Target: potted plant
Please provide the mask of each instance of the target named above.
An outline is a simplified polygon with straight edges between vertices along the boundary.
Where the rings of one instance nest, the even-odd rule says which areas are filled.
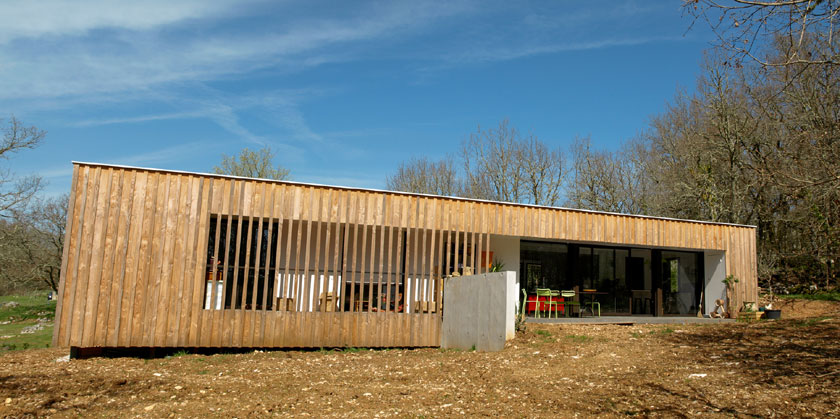
[[[489,272],[501,272],[504,267],[504,263],[500,260],[498,259],[494,259],[494,260],[490,266]]]
[[[733,275],[729,275],[722,281],[726,288],[726,298],[727,312],[729,317],[731,318],[735,312],[733,309],[732,302],[734,294],[735,286],[739,281],[739,279]]]

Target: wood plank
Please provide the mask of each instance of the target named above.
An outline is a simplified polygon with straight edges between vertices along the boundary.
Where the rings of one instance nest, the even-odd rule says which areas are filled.
[[[182,321],[185,338],[184,345],[188,345],[193,347],[200,346],[202,327],[204,318],[203,311],[208,262],[210,225],[211,221],[210,205],[213,200],[213,178],[202,178],[199,181],[198,205],[197,210],[198,222],[193,232],[194,242],[191,262],[184,276],[193,282],[190,288],[191,297],[187,305],[186,317]],[[211,268],[215,270],[215,265]]]
[[[176,212],[176,239],[170,259],[171,272],[170,277],[169,291],[171,300],[164,325],[166,329],[164,339],[166,346],[177,346],[179,339],[179,330],[182,313],[185,309],[184,298],[184,286],[190,282],[184,275],[186,262],[191,255],[187,254],[185,249],[189,249],[188,243],[189,235],[197,221],[191,214],[194,210],[196,199],[193,195],[193,176],[180,176],[177,180],[180,185],[179,202]]]
[[[89,191],[88,187],[89,183],[90,168],[74,164],[73,181],[68,209],[68,214],[62,260],[62,267],[60,278],[59,300],[57,303],[54,334],[53,340],[54,346],[70,346],[70,335],[73,313],[75,290],[78,284],[78,273],[80,245],[85,217],[86,201]]]
[[[123,171],[121,191],[118,206],[119,213],[117,217],[119,221],[114,244],[114,254],[111,261],[113,281],[109,298],[110,303],[107,318],[105,341],[105,346],[118,346],[118,339],[121,326],[123,297],[125,289],[126,260],[129,229],[131,222],[133,199],[136,177],[136,171]]]
[[[257,195],[255,198],[254,215],[258,218],[256,231],[254,230],[255,236],[251,239],[255,245],[255,254],[253,259],[253,263],[249,262],[252,266],[253,274],[254,278],[252,283],[250,303],[251,305],[251,320],[249,325],[245,325],[245,332],[247,332],[247,337],[245,345],[249,347],[254,347],[261,337],[256,336],[262,327],[262,315],[263,309],[261,303],[258,308],[259,275],[262,268],[262,255],[264,220],[266,213],[268,183],[262,182],[255,187]]]
[[[157,297],[151,304],[153,316],[151,333],[153,346],[165,346],[169,310],[173,297],[171,288],[172,282],[172,273],[174,260],[173,255],[175,243],[179,239],[176,233],[178,226],[178,213],[180,208],[181,188],[180,175],[170,175],[168,179],[168,191],[164,209],[164,217],[163,244],[155,266],[159,266],[159,273],[155,282]]]
[[[238,233],[233,228],[234,218],[240,210],[241,206],[240,202],[241,188],[238,181],[230,179],[226,181],[229,195],[229,201],[226,210],[226,230],[224,250],[224,260],[223,265],[222,310],[216,318],[217,320],[213,332],[218,340],[214,344],[217,346],[231,346],[231,327],[229,327],[232,317],[232,312],[235,307],[233,296],[233,288],[228,292],[229,284],[233,284],[233,279],[231,269],[236,270],[236,265],[232,259],[231,250],[235,248],[238,241],[238,234],[235,239],[233,235]],[[234,249],[234,255],[238,252]]]
[[[215,281],[222,281],[221,291],[215,285],[210,292],[209,316],[209,327],[207,333],[206,346],[220,346],[222,341],[222,312],[225,306],[227,268],[229,251],[228,250],[231,226],[231,210],[234,199],[234,190],[232,181],[225,179],[219,179],[216,183],[220,189],[218,194],[220,203],[215,222],[216,227],[214,239],[214,248],[212,268],[214,273],[213,277]],[[220,308],[216,310],[216,301],[220,298]],[[222,242],[221,233],[225,230],[224,242]],[[217,292],[221,292],[221,298],[217,296]],[[223,220],[227,222],[223,225]]]
[[[88,249],[83,249],[82,263],[85,264],[79,268],[86,275],[80,275],[80,285],[84,286],[77,289],[76,298],[80,298],[82,303],[78,308],[78,322],[74,321],[78,328],[74,331],[77,337],[75,346],[90,347],[93,342],[93,332],[96,308],[94,304],[98,302],[98,293],[99,279],[101,275],[101,260],[102,248],[100,243],[104,238],[103,232],[107,219],[107,208],[110,184],[110,168],[99,169],[96,178],[96,190],[92,209],[93,217],[89,219],[93,225],[87,236],[91,239],[82,245]]]
[[[151,263],[153,259],[153,244],[154,238],[158,234],[154,227],[159,227],[158,214],[158,201],[163,201],[161,194],[165,191],[165,187],[161,187],[163,176],[159,173],[152,173],[147,178],[147,190],[144,202],[142,230],[140,230],[140,246],[138,250],[137,270],[134,294],[134,301],[131,308],[131,322],[128,334],[129,346],[151,346],[144,339],[145,332],[148,295],[151,291],[150,277]]]
[[[264,256],[263,269],[263,284],[262,297],[260,301],[261,310],[260,315],[262,321],[255,337],[256,343],[261,347],[268,347],[272,339],[267,335],[271,333],[274,317],[267,315],[269,303],[273,308],[273,294],[270,300],[268,294],[276,292],[276,288],[269,289],[268,284],[276,281],[271,275],[272,258],[273,228],[275,220],[276,190],[277,185],[274,182],[266,185],[265,206],[262,212],[267,224],[266,231],[266,248]]]
[[[367,212],[368,216],[366,220],[366,226],[369,226],[371,231],[370,248],[370,256],[368,264],[369,271],[366,282],[367,286],[367,297],[368,303],[367,312],[371,312],[376,303],[373,291],[374,291],[376,260],[377,247],[376,243],[377,231],[377,225],[376,220],[378,215],[381,210],[381,202],[374,194],[368,194],[368,205],[369,211]]]
[[[106,224],[102,245],[102,252],[100,281],[96,291],[97,307],[94,313],[94,328],[91,332],[93,344],[97,346],[105,346],[109,320],[112,290],[114,286],[114,265],[115,243],[120,214],[119,210],[124,169],[111,170],[106,218],[102,221]]]
[[[284,228],[284,221],[286,218],[285,204],[289,201],[286,198],[286,190],[285,185],[277,185],[274,192],[275,193],[273,216],[277,220],[276,245],[274,256],[274,269],[271,275],[272,280],[274,283],[274,288],[271,294],[273,313],[270,314],[271,322],[271,327],[270,346],[275,347],[279,345],[279,338],[282,338],[282,329],[281,316],[277,315],[280,310],[285,310],[285,307],[279,307],[277,303],[281,302],[285,305],[285,299],[281,300],[277,298],[284,298],[282,283],[280,279],[283,267],[282,256],[284,230],[290,230],[290,228]]]

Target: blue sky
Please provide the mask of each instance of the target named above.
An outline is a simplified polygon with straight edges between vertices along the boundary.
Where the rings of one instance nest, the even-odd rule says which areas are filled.
[[[14,115],[49,132],[41,147],[18,155],[4,164],[18,174],[41,173],[49,183],[47,195],[68,191],[72,160],[205,172],[218,163],[222,154],[269,145],[278,152],[277,162],[289,168],[295,181],[379,188],[400,162],[414,156],[440,157],[459,148],[460,141],[479,126],[492,127],[505,117],[523,132],[531,132],[547,143],[566,146],[577,136],[591,136],[597,147],[614,148],[643,129],[651,116],[662,111],[679,87],[692,91],[711,33],[699,27],[687,32],[691,20],[681,15],[681,1],[444,1],[376,2],[151,0],[130,2],[5,0],[0,5],[0,116]]]

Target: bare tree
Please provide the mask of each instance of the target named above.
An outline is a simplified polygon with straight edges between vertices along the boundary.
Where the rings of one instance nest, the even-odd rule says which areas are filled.
[[[32,200],[26,207],[15,210],[11,220],[5,220],[0,227],[0,259],[2,263],[0,270],[1,291],[9,292],[24,289],[37,288],[39,283],[45,284],[54,291],[58,290],[66,224],[69,195],[65,194],[58,197]]]
[[[795,64],[822,65],[837,66],[840,62],[840,49],[837,38],[840,20],[840,2],[833,0],[683,0],[683,8],[686,13],[707,24],[717,35],[719,47],[731,52],[737,61],[745,57],[764,66],[787,66]],[[768,56],[763,54],[762,46],[768,47],[772,44],[782,45],[780,53]]]
[[[12,210],[23,205],[42,188],[42,180],[39,176],[17,177],[7,168],[0,168],[0,217],[9,217]],[[32,149],[38,146],[47,133],[33,126],[27,127],[12,115],[5,123],[1,119],[2,129],[2,140],[0,144],[0,159],[7,160],[14,154],[26,149]]]
[[[573,175],[567,191],[570,206],[586,209],[637,214],[643,214],[647,212],[649,198],[645,185],[645,178],[641,170],[641,155],[637,155],[637,145],[629,141],[621,150],[614,152],[593,150],[590,137],[576,139],[572,147]]]
[[[430,161],[427,157],[413,158],[401,164],[394,175],[386,177],[386,187],[391,190],[447,196],[458,196],[462,194],[460,181],[451,156],[448,156],[438,161]]]
[[[466,194],[475,198],[545,205],[556,205],[561,198],[566,174],[564,157],[560,148],[550,148],[533,135],[523,138],[517,129],[509,126],[509,122],[506,118],[494,129],[481,130],[481,126],[462,143],[461,155],[464,163],[465,174]]]
[[[213,168],[213,173],[245,177],[282,180],[286,180],[290,179],[290,174],[289,170],[279,165],[275,166],[273,161],[277,154],[269,147],[267,146],[259,150],[252,150],[246,147],[241,150],[239,154],[233,156],[223,155],[220,165]]]

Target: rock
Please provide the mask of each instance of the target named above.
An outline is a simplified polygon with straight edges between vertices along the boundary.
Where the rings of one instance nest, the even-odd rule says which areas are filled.
[[[151,404],[151,405],[144,407],[145,412],[146,411],[150,411],[154,408],[156,404]]]
[[[44,325],[43,323],[39,323],[34,325],[25,327],[21,329],[20,334],[32,334],[36,332],[37,331],[44,329]]]
[[[14,301],[10,301],[3,304],[2,305],[3,308],[14,308],[19,306],[20,304]]]
[[[67,355],[56,359],[55,362],[69,362],[70,360],[70,355]]]

